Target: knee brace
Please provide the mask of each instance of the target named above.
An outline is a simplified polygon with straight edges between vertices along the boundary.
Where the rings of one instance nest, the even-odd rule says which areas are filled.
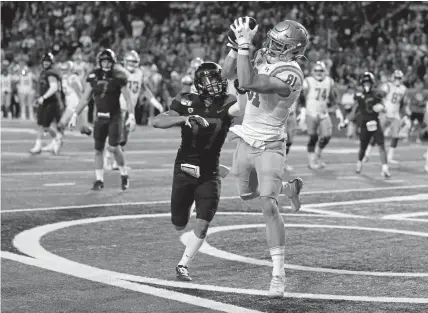
[[[321,137],[319,143],[319,145],[320,149],[324,149],[329,142],[329,140],[332,138],[330,137]]]
[[[308,152],[313,152],[315,151],[315,147],[318,140],[318,135],[314,134],[316,135],[310,135],[309,137],[309,141],[307,145],[307,148]]]
[[[290,148],[292,144],[292,142],[287,142],[286,145],[286,153],[288,156]]]

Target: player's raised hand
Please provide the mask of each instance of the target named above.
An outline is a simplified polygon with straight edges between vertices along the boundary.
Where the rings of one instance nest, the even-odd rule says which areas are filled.
[[[130,130],[129,131],[133,132],[135,130],[136,126],[136,122],[134,114],[130,113],[126,121],[125,126],[126,127]]]
[[[77,123],[77,113],[73,113],[73,115],[72,115],[68,124],[68,126],[69,130],[73,130],[75,127]]]
[[[256,25],[254,29],[250,29],[250,21],[249,17],[239,17],[239,18],[235,20],[233,24],[230,27],[235,34],[238,46],[246,45],[250,44],[258,29],[258,25]]]
[[[198,115],[189,115],[185,123],[186,126],[192,127],[191,122],[194,121],[199,125],[203,127],[207,127],[209,124],[206,119]]]

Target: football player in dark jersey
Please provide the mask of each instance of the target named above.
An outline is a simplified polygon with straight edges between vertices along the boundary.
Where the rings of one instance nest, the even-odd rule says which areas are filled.
[[[363,161],[367,148],[371,139],[374,138],[379,147],[380,157],[382,165],[381,175],[385,177],[390,177],[384,142],[384,135],[379,122],[379,112],[383,111],[384,109],[382,102],[384,96],[383,92],[375,88],[375,76],[370,72],[365,72],[359,81],[362,88],[363,92],[357,92],[354,97],[356,104],[353,108],[348,118],[339,127],[345,127],[349,122],[349,120],[354,120],[358,110],[360,113],[361,124],[360,137],[360,146],[357,165],[356,166],[356,172],[360,173],[362,169]]]
[[[111,49],[105,49],[98,56],[98,63],[100,65],[87,76],[85,90],[81,100],[69,123],[69,128],[75,128],[77,117],[88,103],[93,94],[96,111],[96,116],[93,133],[95,144],[95,170],[96,180],[93,185],[92,190],[99,190],[104,187],[103,178],[103,154],[106,140],[108,136],[108,145],[107,149],[112,153],[119,167],[121,178],[121,186],[122,190],[126,190],[129,186],[129,180],[124,158],[122,151],[119,145],[122,135],[123,128],[121,111],[119,98],[122,93],[127,104],[128,114],[126,125],[132,132],[135,128],[135,118],[130,93],[127,86],[127,76],[125,72],[114,67],[117,62],[116,54]]]
[[[39,127],[37,134],[35,146],[30,151],[31,154],[39,154],[42,150],[42,141],[43,135],[46,131],[51,135],[54,141],[53,146],[53,153],[57,155],[62,145],[62,133],[50,125],[54,122],[58,123],[61,117],[62,109],[64,107],[63,102],[61,77],[60,73],[53,68],[53,65],[55,61],[52,53],[46,53],[41,60],[42,69],[39,80],[39,97],[37,100],[37,123]]]
[[[175,126],[181,126],[182,141],[175,160],[171,199],[171,221],[177,230],[183,230],[189,221],[192,204],[195,200],[196,208],[196,223],[194,231],[188,241],[182,258],[176,268],[176,275],[179,280],[190,281],[191,279],[188,270],[188,265],[204,242],[209,225],[215,215],[219,202],[221,187],[221,173],[219,167],[219,159],[221,150],[234,117],[244,112],[246,101],[244,96],[238,103],[235,96],[227,94],[227,80],[221,76],[222,69],[217,63],[205,62],[198,67],[194,75],[194,83],[197,93],[181,92],[173,99],[170,110],[154,118],[153,123],[154,128],[169,128]]]

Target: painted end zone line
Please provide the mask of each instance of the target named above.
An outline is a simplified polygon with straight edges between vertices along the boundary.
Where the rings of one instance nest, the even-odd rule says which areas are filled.
[[[67,186],[72,186],[76,184],[74,182],[71,182],[67,183],[47,183],[42,186],[51,187]]]
[[[80,205],[62,206],[38,208],[16,209],[4,210],[0,211],[0,214],[11,213],[46,211],[74,209],[81,209],[103,207],[110,207],[117,206],[119,207],[135,205],[149,205],[170,204],[170,200],[162,200],[158,201],[127,202],[113,203],[106,203],[88,204]],[[331,190],[325,190],[306,192],[302,192],[301,195],[331,194],[354,192],[365,192],[387,190],[414,189],[428,187],[428,185],[413,185],[409,186],[396,186],[386,187],[353,189]],[[318,208],[341,205],[361,203],[369,203],[373,200],[358,200],[357,202],[351,201],[339,202],[342,204],[337,204],[338,202],[313,204],[309,205],[304,205],[302,209],[314,208]],[[378,202],[403,201],[421,201],[413,196],[403,196],[403,197],[397,197],[381,198],[377,200]],[[238,196],[230,196],[226,197],[221,197],[221,200],[235,200],[241,198]],[[404,197],[405,200],[399,200]],[[382,199],[388,199],[383,201]]]

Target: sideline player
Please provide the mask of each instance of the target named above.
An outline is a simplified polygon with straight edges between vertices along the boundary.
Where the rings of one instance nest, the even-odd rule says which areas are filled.
[[[299,178],[283,183],[284,161],[284,127],[292,105],[299,96],[303,82],[303,74],[296,60],[302,56],[309,41],[307,30],[300,24],[294,21],[287,20],[277,24],[268,32],[266,47],[256,52],[253,67],[249,58],[249,48],[258,26],[251,30],[249,24],[249,17],[235,19],[231,27],[236,37],[236,47],[232,48],[225,60],[226,77],[230,79],[234,78],[236,70],[240,88],[247,90],[247,103],[242,124],[234,126],[231,131],[239,137],[233,160],[232,173],[236,176],[239,194],[243,200],[259,199],[258,204],[261,208],[266,221],[267,239],[273,263],[272,278],[268,295],[272,297],[283,297],[285,285],[284,256],[285,252],[285,233],[284,224],[278,208],[278,195],[284,192],[291,200],[291,206],[296,212],[300,207],[300,191],[304,182]]]
[[[34,85],[36,78],[32,71],[28,67],[27,65],[21,65],[21,67],[18,75],[17,90],[19,101],[21,116],[21,120],[27,120],[27,110],[28,112],[28,119],[34,122],[34,108],[33,106],[34,102],[34,98],[35,92]]]
[[[221,76],[222,69],[218,64],[211,62],[201,63],[195,73],[194,82],[197,93],[180,92],[173,100],[169,111],[155,117],[153,121],[153,127],[165,129],[177,126],[181,126],[182,141],[175,161],[171,199],[171,220],[177,231],[183,230],[189,221],[192,203],[196,202],[196,226],[187,243],[183,256],[176,268],[176,276],[178,280],[191,281],[188,266],[203,243],[206,237],[209,225],[217,210],[221,189],[221,174],[219,166],[220,152],[225,140],[234,116],[238,116],[244,110],[245,100],[238,104],[235,96],[227,94],[227,81]]]
[[[332,78],[327,75],[327,71],[323,62],[318,61],[312,70],[312,75],[304,79],[303,92],[304,101],[302,101],[301,116],[307,125],[307,131],[309,136],[309,140],[307,145],[308,157],[308,165],[310,169],[317,169],[325,167],[325,163],[322,159],[322,152],[329,142],[331,138],[333,125],[328,110],[328,104],[336,102],[336,92],[334,89],[334,82]],[[343,123],[343,116],[341,111],[337,105],[336,110],[336,117]]]
[[[95,170],[96,180],[93,185],[92,190],[100,190],[104,188],[103,158],[103,154],[107,137],[108,137],[108,148],[114,156],[118,164],[121,177],[121,189],[126,190],[129,186],[129,179],[124,157],[119,146],[122,135],[123,128],[119,97],[122,93],[127,103],[128,115],[126,125],[132,132],[135,128],[135,120],[130,93],[127,86],[127,78],[126,73],[113,67],[118,62],[115,53],[110,49],[105,49],[98,56],[99,67],[91,72],[87,77],[85,90],[80,102],[69,123],[71,129],[75,127],[78,116],[87,105],[91,96],[93,95],[97,114],[94,124],[93,134],[95,143]]]
[[[356,92],[355,99],[357,103],[353,108],[349,116],[349,120],[347,119],[338,126],[341,128],[346,127],[349,123],[349,121],[355,119],[357,111],[360,111],[361,115],[360,147],[356,169],[356,173],[360,174],[363,164],[363,159],[370,141],[373,137],[376,144],[377,143],[379,147],[380,157],[382,165],[381,175],[385,177],[390,177],[390,176],[385,149],[383,131],[380,125],[379,114],[384,109],[384,105],[381,103],[384,95],[375,89],[375,80],[374,75],[370,72],[365,72],[360,80],[360,84],[363,90],[362,92]]]
[[[54,61],[54,57],[52,53],[48,53],[43,56],[41,62],[42,70],[40,75],[39,90],[39,97],[37,100],[37,123],[39,127],[34,147],[29,152],[34,155],[42,153],[42,139],[45,132],[48,132],[54,140],[53,151],[57,155],[62,145],[62,135],[56,127],[51,127],[51,123],[60,121],[62,108],[64,107],[62,96],[61,74],[53,68]]]
[[[389,126],[391,129],[391,137],[392,137],[389,150],[387,155],[388,163],[393,164],[398,164],[399,162],[394,159],[396,149],[400,136],[400,130],[402,122],[402,116],[405,124],[411,124],[409,116],[412,115],[407,104],[408,101],[407,96],[407,89],[402,82],[404,74],[399,70],[395,70],[392,76],[392,81],[386,83],[381,86],[381,90],[386,94],[383,100],[383,103],[385,107],[385,114],[381,115],[380,120],[380,124],[383,131],[385,131]],[[366,157],[364,161],[368,160],[372,148],[376,142],[372,139],[371,143],[366,152]]]

